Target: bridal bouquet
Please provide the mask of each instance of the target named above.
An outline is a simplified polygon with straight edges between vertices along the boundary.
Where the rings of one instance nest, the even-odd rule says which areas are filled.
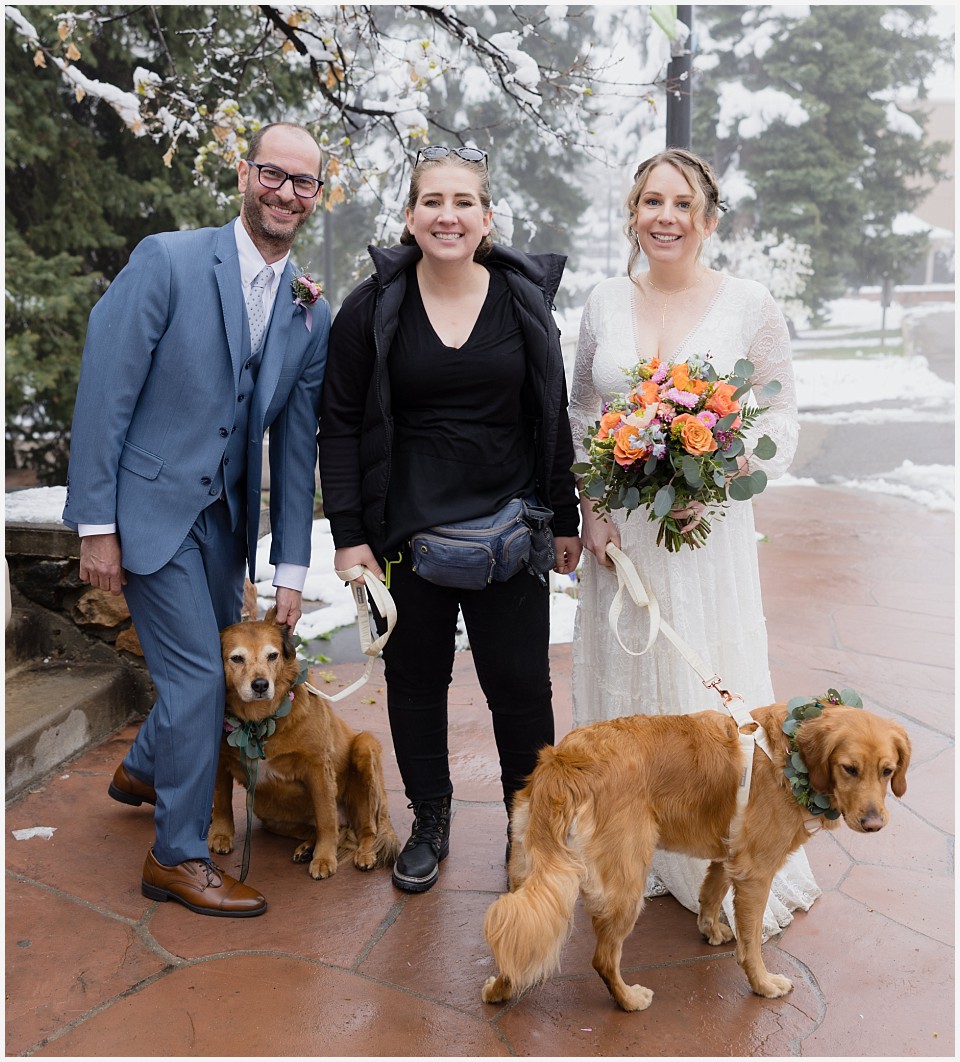
[[[761,468],[741,473],[738,459],[745,455],[744,434],[763,409],[740,402],[752,387],[753,363],[741,358],[730,373],[719,377],[708,358],[697,356],[673,364],[654,359],[640,363],[627,375],[633,387],[604,405],[600,417],[584,439],[588,460],[574,465],[572,470],[582,477],[583,490],[601,514],[616,509],[648,508],[648,519],[659,521],[657,543],[676,553],[683,545],[698,549],[712,530],[708,516],[720,517],[728,500],[747,500],[765,489],[768,477]],[[777,445],[766,435],[758,440],[750,459],[773,458]],[[692,517],[680,514],[695,501],[707,507],[694,528],[682,530]],[[771,380],[760,393],[765,399],[779,392],[780,384]]]

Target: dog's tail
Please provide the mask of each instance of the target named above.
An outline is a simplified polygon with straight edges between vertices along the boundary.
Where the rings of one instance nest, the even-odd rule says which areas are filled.
[[[541,750],[536,770],[526,788],[516,795],[511,820],[512,844],[521,848],[511,856],[511,891],[499,897],[488,910],[484,922],[484,935],[499,968],[502,992],[484,992],[490,1003],[520,993],[546,979],[559,968],[561,951],[572,928],[573,912],[586,868],[576,846],[576,809],[583,806],[578,766],[570,762],[569,756],[561,758],[551,746]]]

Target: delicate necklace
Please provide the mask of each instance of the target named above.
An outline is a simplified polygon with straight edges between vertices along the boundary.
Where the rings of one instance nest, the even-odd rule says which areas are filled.
[[[681,294],[686,292],[697,286],[703,280],[706,275],[706,270],[698,276],[696,281],[683,288],[670,291],[666,291],[660,288],[652,282],[649,275],[645,278],[648,285],[655,291],[664,296],[661,306],[661,332],[665,327],[665,320],[667,300],[670,296]]]

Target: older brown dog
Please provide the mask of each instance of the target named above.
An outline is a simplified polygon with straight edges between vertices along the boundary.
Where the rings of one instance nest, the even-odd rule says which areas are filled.
[[[223,629],[221,639],[227,691],[227,712],[243,723],[267,721],[289,703],[289,713],[275,718],[275,730],[262,742],[266,760],[258,760],[253,810],[269,831],[303,840],[292,855],[295,863],[309,862],[309,874],[319,880],[335,874],[339,857],[354,849],[354,866],[363,871],[393,863],[400,846],[389,817],[378,740],[367,731],[357,732],[335,714],[324,696],[297,682],[300,666],[286,627],[277,627],[273,608],[262,621],[242,622]],[[208,844],[212,852],[229,853],[234,848],[233,783],[248,784],[244,755],[223,736],[221,746]]]
[[[750,713],[767,733],[775,761],[755,749],[750,797],[740,829],[728,839],[743,762],[736,725],[726,714],[711,711],[682,716],[633,716],[585,726],[571,732],[557,746],[544,748],[527,786],[515,798],[512,815],[511,891],[496,900],[485,915],[484,932],[500,972],[485,983],[481,998],[490,1003],[504,1001],[547,978],[557,969],[579,892],[592,919],[597,941],[592,963],[618,1005],[627,1012],[646,1009],[654,995],[648,988],[624,983],[620,969],[622,946],[643,907],[643,892],[650,861],[657,847],[712,860],[700,892],[698,927],[712,945],[730,941],[734,934],[719,920],[721,901],[732,883],[737,930],[736,956],[755,993],[772,999],[793,988],[788,978],[768,972],[761,956],[763,914],[773,877],[790,853],[808,840],[812,823],[833,829],[839,822],[812,817],[795,799],[783,772],[788,750],[781,728],[788,711],[780,703]],[[880,830],[889,818],[884,804],[888,781],[897,797],[904,795],[911,744],[902,726],[859,709],[837,704],[801,724],[795,739],[808,770],[810,787],[825,795],[850,828],[861,833]]]

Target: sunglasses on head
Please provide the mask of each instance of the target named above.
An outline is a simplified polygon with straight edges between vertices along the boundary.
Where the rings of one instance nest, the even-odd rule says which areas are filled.
[[[458,147],[452,148],[440,145],[424,147],[419,150],[415,163],[414,168],[420,163],[421,159],[428,161],[444,158],[452,154],[468,162],[482,163],[486,169],[488,156],[487,152],[481,149],[465,147]]]

